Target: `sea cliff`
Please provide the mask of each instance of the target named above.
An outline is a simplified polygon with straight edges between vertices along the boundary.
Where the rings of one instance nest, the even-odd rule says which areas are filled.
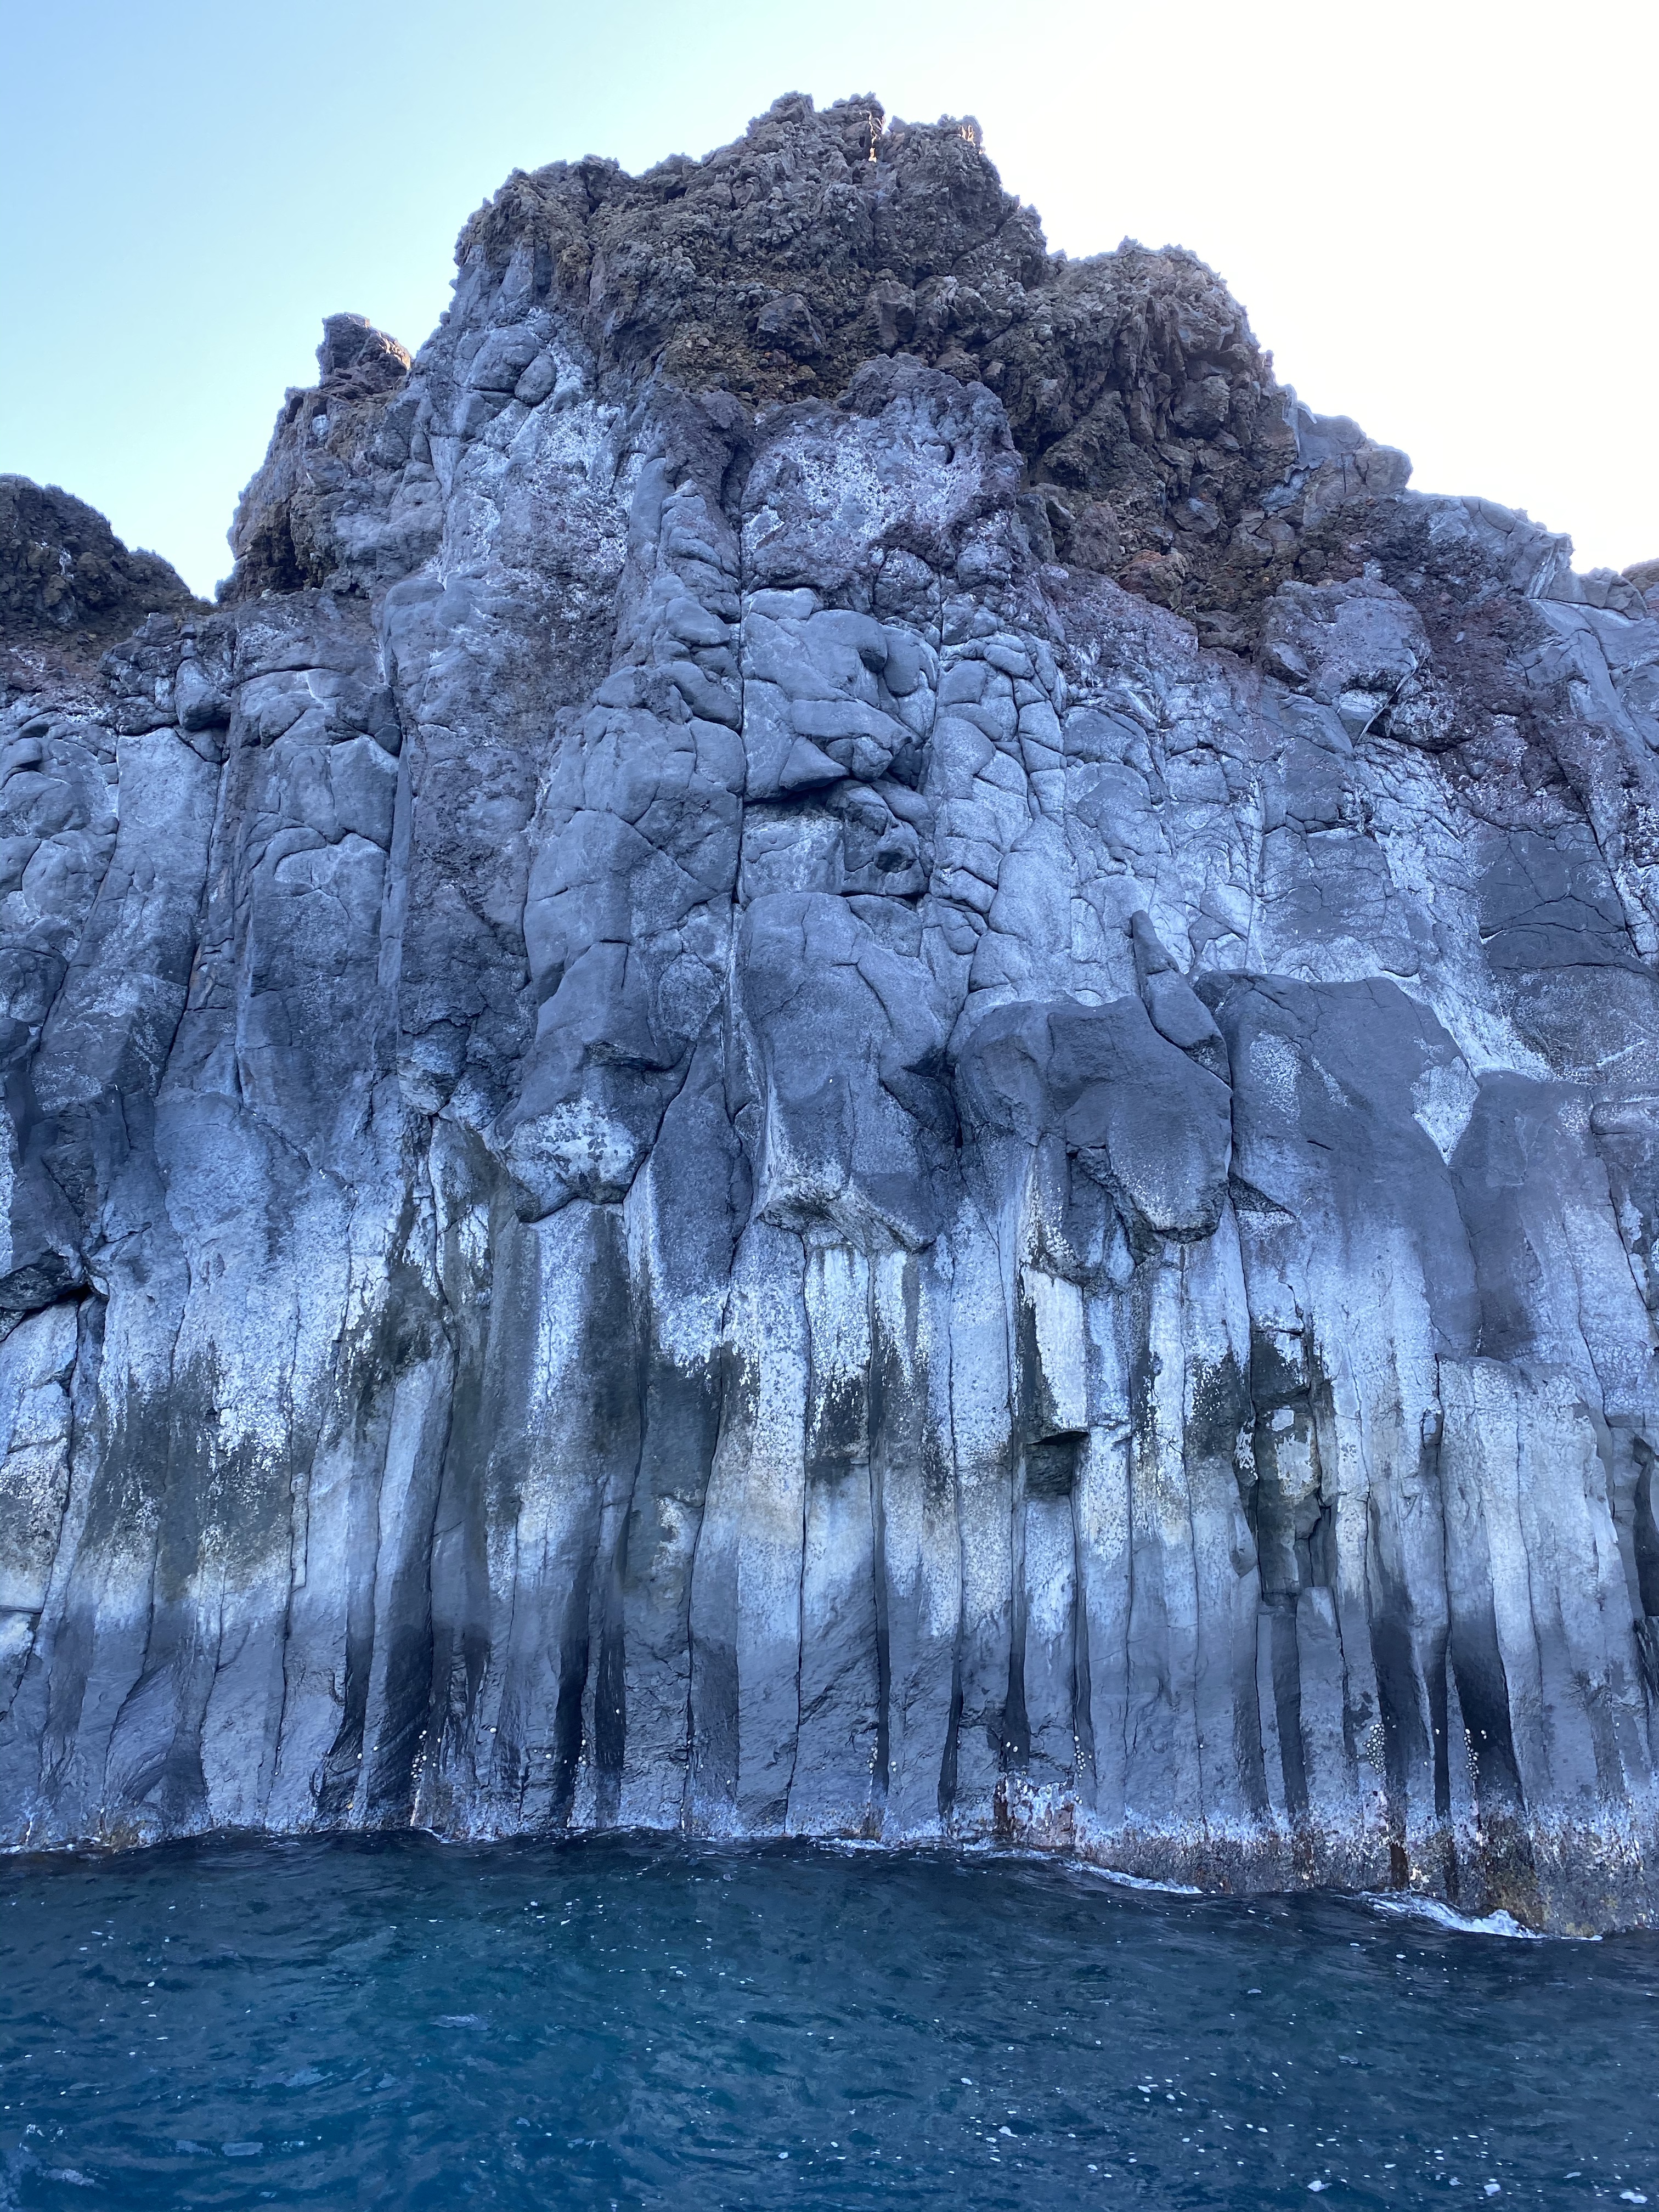
[[[235,571],[211,609],[73,501],[8,478],[0,507],[0,979],[8,1134],[0,1340],[0,1840],[15,1846],[416,1823],[454,1837],[639,1826],[915,1840],[1001,1838],[1207,1885],[1407,1886],[1563,1929],[1635,1923],[1659,1905],[1659,1528],[1653,1492],[1659,1203],[1659,571],[1577,575],[1567,541],[1487,501],[1414,495],[1405,456],[1297,403],[1218,279],[1182,250],[1056,257],[963,123],[889,124],[878,104],[784,100],[720,152],[631,176],[599,160],[516,174],[461,234],[453,306],[419,354],[340,314],[234,517]]]

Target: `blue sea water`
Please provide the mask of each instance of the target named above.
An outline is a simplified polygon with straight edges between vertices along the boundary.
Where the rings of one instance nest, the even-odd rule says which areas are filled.
[[[410,1836],[368,1840],[210,1841],[124,1856],[0,1861],[0,2206],[558,2208],[789,2212],[787,2208],[1135,2208],[1659,2203],[1659,1937],[1570,1944],[1468,1931],[1355,1900],[1221,1900],[1133,1889],[1049,1863],[785,1847],[730,1849],[628,1840],[458,1849]]]

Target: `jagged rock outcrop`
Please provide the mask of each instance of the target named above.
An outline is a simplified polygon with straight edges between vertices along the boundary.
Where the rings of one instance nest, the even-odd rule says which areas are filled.
[[[0,677],[6,692],[21,693],[49,684],[59,692],[94,674],[100,652],[155,611],[182,617],[202,610],[169,564],[154,553],[131,551],[115,535],[103,514],[56,487],[42,487],[21,476],[0,475]]]
[[[1053,258],[963,124],[886,127],[876,105],[785,100],[718,155],[629,178],[599,161],[517,176],[463,233],[454,305],[415,361],[356,317],[330,319],[315,392],[292,393],[235,521],[236,575],[210,618],[155,616],[106,659],[98,698],[33,693],[0,721],[9,1251],[0,1283],[0,1833],[14,1843],[412,1821],[477,1836],[623,1823],[720,1832],[1012,1837],[1206,1882],[1409,1884],[1565,1927],[1630,1923],[1654,1911],[1659,1545],[1653,1488],[1659,1190],[1659,626],[1636,577],[1574,576],[1566,542],[1490,503],[1410,494],[1402,458],[1296,405],[1216,278],[1181,252]]]

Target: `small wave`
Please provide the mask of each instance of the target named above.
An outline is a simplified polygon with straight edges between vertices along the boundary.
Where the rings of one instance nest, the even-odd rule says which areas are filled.
[[[1129,1889],[1152,1893],[1197,1898],[1216,1895],[1200,1887],[1169,1880],[1139,1877],[1079,1857],[1061,1855],[1051,1849],[996,1840],[971,1839],[940,1845],[942,1854],[956,1860],[994,1864],[1018,1864],[1047,1871],[1081,1876]]]
[[[1173,1881],[1136,1876],[1125,1872],[1080,1861],[1066,1861],[1068,1870],[1091,1876],[1112,1885],[1136,1891],[1176,1896],[1198,1898],[1209,1894],[1199,1887]]]
[[[1439,1899],[1407,1894],[1362,1893],[1360,1901],[1388,1917],[1425,1919],[1453,1932],[1531,1941],[1552,1940],[1540,1931],[1526,1927],[1508,1912],[1501,1909],[1481,1917],[1463,1916]]]

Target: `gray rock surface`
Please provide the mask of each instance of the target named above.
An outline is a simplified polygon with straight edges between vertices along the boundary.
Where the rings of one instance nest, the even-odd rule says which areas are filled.
[[[1659,628],[1640,574],[1577,577],[1565,542],[1492,503],[1410,494],[1404,459],[1284,392],[1219,281],[1180,251],[1053,258],[963,123],[887,126],[877,105],[789,99],[720,153],[631,178],[599,161],[517,175],[463,233],[453,307],[414,361],[357,317],[330,319],[315,390],[291,392],[233,528],[237,570],[217,611],[192,619],[163,592],[93,682],[37,682],[0,717],[0,975],[8,1134],[0,1340],[0,1838],[13,1844],[412,1822],[471,1837],[633,1824],[717,1833],[1009,1838],[1205,1883],[1406,1886],[1563,1928],[1639,1921],[1657,1898],[1659,1287]]]

